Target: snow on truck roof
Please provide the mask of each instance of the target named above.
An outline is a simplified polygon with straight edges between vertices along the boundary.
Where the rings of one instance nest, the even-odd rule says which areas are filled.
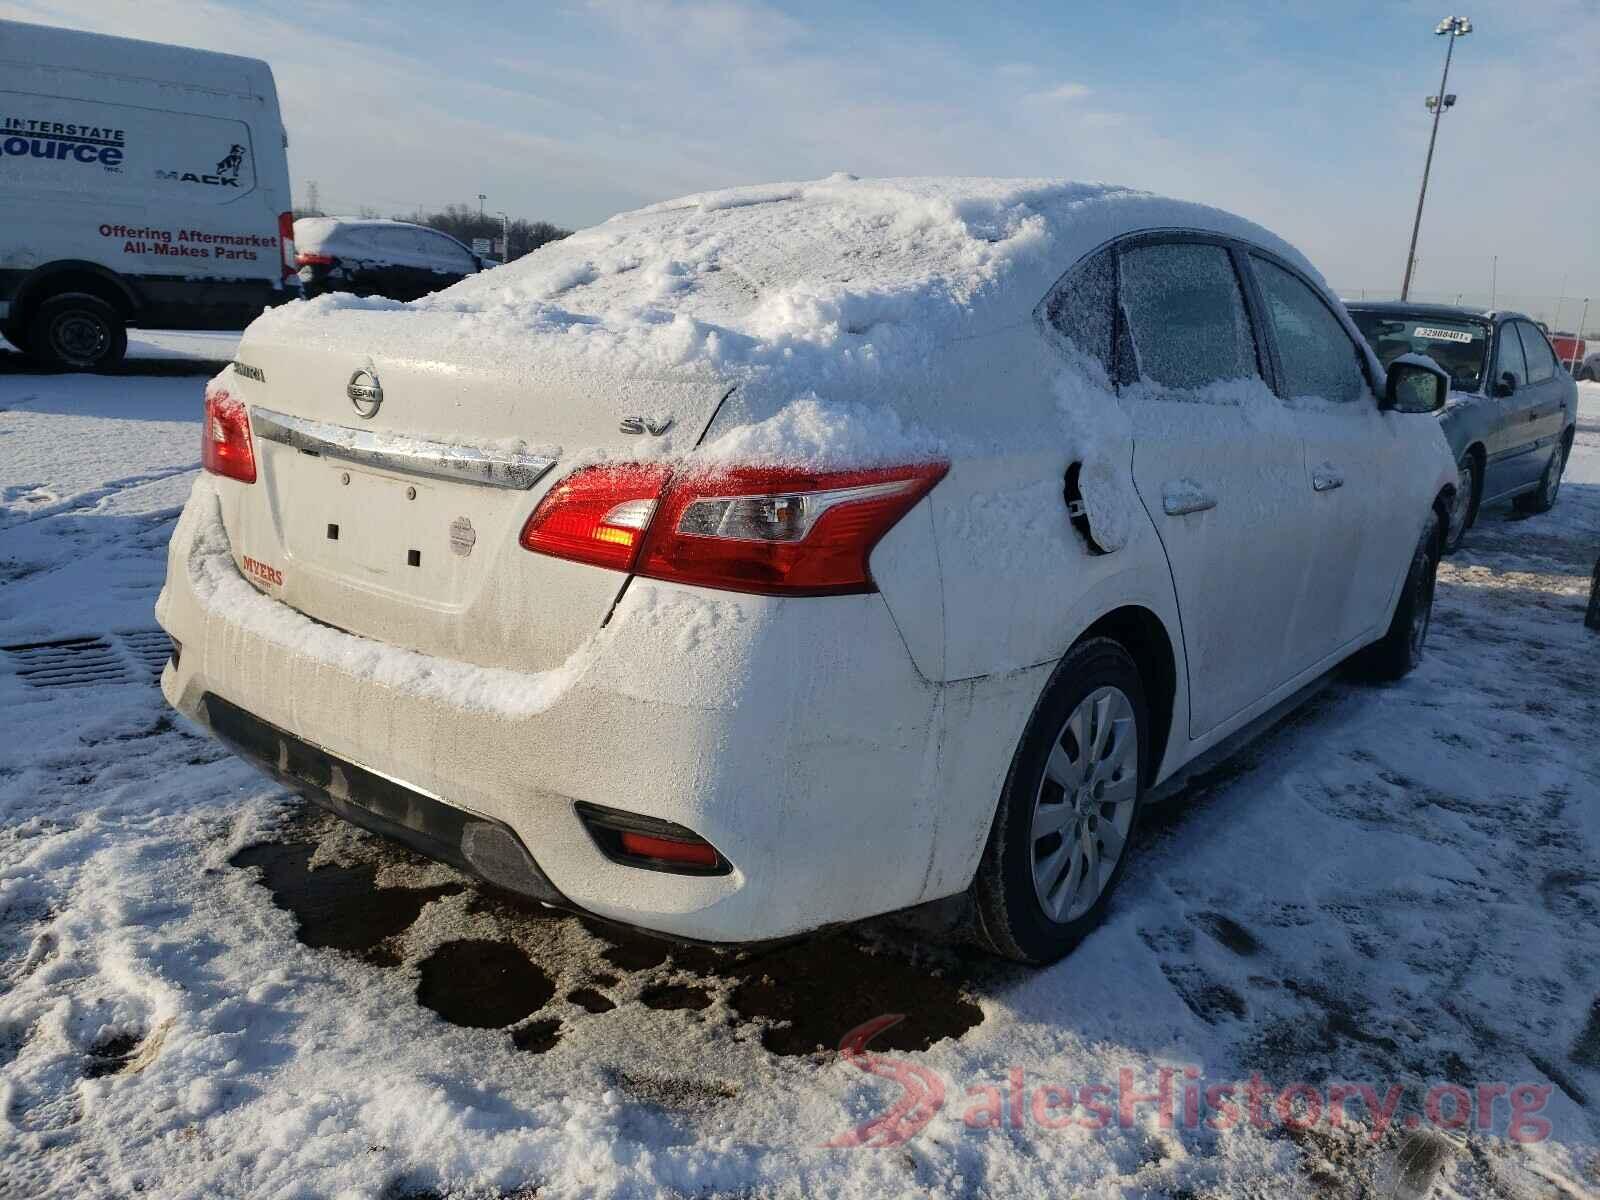
[[[926,178],[873,180],[837,175],[825,179],[706,192],[618,215],[498,269],[408,304],[337,293],[270,311],[252,329],[251,336],[304,339],[376,355],[482,361],[534,372],[577,358],[616,373],[736,375],[821,356],[882,371],[902,352],[925,356],[934,345],[1024,322],[1054,280],[1086,253],[1113,237],[1143,229],[1184,228],[1236,236],[1265,246],[1321,279],[1296,251],[1259,226],[1220,210],[1105,184],[1042,179]]]

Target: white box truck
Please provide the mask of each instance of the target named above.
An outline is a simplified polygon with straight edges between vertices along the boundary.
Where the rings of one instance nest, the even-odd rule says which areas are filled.
[[[116,364],[125,352],[127,325],[190,329],[240,329],[268,306],[297,294],[285,135],[270,67],[260,60],[176,46],[0,20],[0,330],[13,345],[56,369],[96,370]]]

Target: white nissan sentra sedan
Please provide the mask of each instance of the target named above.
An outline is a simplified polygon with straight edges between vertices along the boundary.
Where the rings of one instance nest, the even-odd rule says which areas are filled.
[[[996,952],[1037,963],[1061,956],[1101,918],[1145,801],[1261,724],[1327,670],[1358,653],[1371,674],[1396,678],[1417,663],[1427,633],[1440,535],[1457,474],[1435,418],[1449,381],[1429,359],[1401,358],[1385,374],[1314,267],[1275,235],[1225,212],[1106,186],[1036,181],[836,178],[688,197],[615,218],[414,304],[332,295],[270,311],[246,331],[235,363],[207,387],[201,475],[174,534],[157,616],[176,644],[161,683],[171,703],[280,780],[353,820],[541,901],[682,939],[756,941],[966,894],[977,935]]]

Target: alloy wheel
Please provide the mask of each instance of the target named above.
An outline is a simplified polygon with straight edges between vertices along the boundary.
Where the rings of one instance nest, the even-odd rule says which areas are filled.
[[[1558,444],[1548,468],[1548,473],[1544,482],[1542,501],[1546,508],[1553,506],[1559,493],[1567,450],[1565,442]]]
[[[1427,556],[1416,584],[1416,594],[1413,606],[1409,634],[1410,652],[1413,663],[1420,661],[1431,624],[1431,614],[1436,583],[1436,565],[1430,552]]]
[[[1031,815],[1032,872],[1036,895],[1045,913],[1058,923],[1072,922],[1090,910],[1105,889],[1125,848],[1134,817],[1138,790],[1138,727],[1132,703],[1121,689],[1108,685],[1095,690],[1077,705],[1054,740]]]
[[[1450,525],[1448,534],[1453,544],[1464,531],[1471,507],[1475,472],[1471,462],[1464,462],[1458,468],[1458,481],[1449,516]]]

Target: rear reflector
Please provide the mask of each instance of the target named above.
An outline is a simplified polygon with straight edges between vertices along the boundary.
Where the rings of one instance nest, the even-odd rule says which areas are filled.
[[[281,212],[278,217],[278,232],[280,245],[282,277],[286,280],[297,273],[294,237],[294,220],[292,212]]]
[[[207,472],[249,484],[256,482],[256,467],[247,412],[244,404],[230,396],[224,389],[213,385],[207,388],[205,395],[205,411],[202,436],[202,465]]]
[[[711,845],[703,841],[683,841],[632,832],[623,832],[620,836],[620,849],[625,856],[653,859],[663,862],[706,868],[715,866],[718,858],[717,853]]]
[[[544,497],[523,531],[522,544],[529,549],[658,578],[722,589],[772,595],[832,595],[875,591],[867,562],[875,545],[945,474],[949,465],[941,462],[859,470],[822,472],[780,468],[732,468],[668,476],[667,468],[651,465],[591,468],[576,472]]]
[[[308,252],[296,252],[294,260],[299,266],[318,265],[333,265],[336,260],[334,256],[329,254]]]
[[[721,875],[731,872],[731,866],[710,843],[686,827],[659,819],[579,801],[575,806],[578,815],[600,851],[613,862],[643,869],[690,875]]]

